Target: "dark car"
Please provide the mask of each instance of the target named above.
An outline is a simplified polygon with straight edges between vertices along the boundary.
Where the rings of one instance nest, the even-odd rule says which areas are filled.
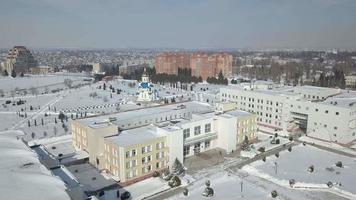
[[[121,200],[125,200],[130,198],[131,196],[131,194],[127,191],[126,191],[122,193],[121,196]]]

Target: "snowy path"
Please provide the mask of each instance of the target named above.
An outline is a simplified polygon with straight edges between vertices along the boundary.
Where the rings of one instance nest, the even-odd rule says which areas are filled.
[[[53,105],[65,97],[69,92],[68,91],[64,93],[66,94],[58,95],[53,99],[41,107],[41,109],[36,112],[28,117],[22,120],[16,124],[10,129],[13,130],[14,130],[19,128],[24,125],[27,121],[31,119],[35,119],[40,115],[44,113],[44,112],[48,110],[48,106],[49,107]]]

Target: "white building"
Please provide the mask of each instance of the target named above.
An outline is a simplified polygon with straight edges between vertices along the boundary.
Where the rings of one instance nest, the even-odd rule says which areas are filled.
[[[287,131],[296,123],[300,128],[306,132],[308,136],[323,140],[335,142],[345,145],[350,145],[356,141],[356,93],[338,89],[314,87],[310,86],[290,87],[284,87],[269,89],[261,89],[253,87],[248,89],[237,86],[233,87],[229,87],[221,88],[220,93],[222,101],[227,101],[236,102],[238,109],[257,114],[257,122],[260,127],[268,127],[273,131],[277,129]]]

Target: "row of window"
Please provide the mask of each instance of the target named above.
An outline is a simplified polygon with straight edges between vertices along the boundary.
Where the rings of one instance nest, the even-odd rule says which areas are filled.
[[[137,170],[135,169],[133,170],[131,170],[126,173],[126,178],[128,179],[133,178],[137,176]],[[143,167],[142,168],[142,174],[145,174],[151,172],[153,170],[152,165],[148,165]],[[159,169],[166,166],[166,165],[165,161],[160,161],[162,162],[158,162],[154,165],[156,165],[156,169]]]
[[[126,168],[129,169],[135,167],[136,167],[137,163],[137,160],[131,160],[126,162]],[[152,161],[152,156],[150,155],[148,156],[146,156],[141,158],[141,162],[142,164],[146,164]],[[166,153],[164,152],[160,152],[156,153],[156,160],[162,159],[162,158],[166,157]]]
[[[190,136],[190,128],[187,128],[183,130],[183,135],[184,139],[189,138]],[[200,135],[201,133],[201,126],[195,126],[194,129],[194,133],[195,137],[196,135]],[[211,123],[207,123],[206,125],[205,123],[204,129],[205,127],[204,132],[207,133],[211,132]]]
[[[247,100],[250,102],[255,102],[255,98],[249,97],[240,96],[240,100],[248,101]],[[232,95],[224,93],[222,93],[222,96],[225,97],[234,99],[238,100],[239,96]],[[267,105],[274,105],[274,102],[270,100],[267,100],[265,101]],[[257,99],[257,103],[259,103],[263,104],[264,102],[264,100],[262,99]],[[280,102],[275,102],[275,105],[277,106],[281,106],[284,105]]]
[[[129,151],[126,151],[125,156],[127,158],[135,157],[137,155],[136,150],[137,149],[133,149]],[[143,154],[148,153],[152,151],[152,145],[147,145],[149,146],[145,146],[141,148],[141,153]],[[156,143],[156,150],[160,150],[164,148],[165,148],[165,143],[163,142],[160,142]]]
[[[163,117],[152,119],[147,119],[143,122],[144,121],[139,121],[133,124],[129,123],[120,125],[121,128],[130,127],[132,127],[132,124],[135,127],[140,126],[144,124],[146,124],[153,123],[153,119],[155,123],[157,123],[172,120],[182,118],[188,117],[190,114],[190,112],[186,113],[181,113],[178,115],[176,114]]]

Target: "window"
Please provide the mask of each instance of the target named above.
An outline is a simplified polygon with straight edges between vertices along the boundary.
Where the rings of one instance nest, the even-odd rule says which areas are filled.
[[[151,152],[152,149],[150,144],[149,146],[142,147],[142,154],[146,153]]]
[[[205,133],[211,132],[211,124],[209,123],[207,124],[205,124]]]
[[[210,140],[206,140],[208,141],[205,141],[205,149],[210,148]]]
[[[130,152],[128,150],[126,153],[126,158],[129,158],[130,156]]]
[[[199,135],[201,132],[201,126],[198,126],[194,127],[194,135]]]
[[[130,156],[136,156],[136,150],[134,149],[131,151],[132,155]]]
[[[184,146],[183,151],[184,156],[191,154],[190,153],[190,146],[188,145],[189,146]]]
[[[188,128],[186,129],[184,129],[183,132],[184,139],[185,139],[190,137],[190,129]]]

